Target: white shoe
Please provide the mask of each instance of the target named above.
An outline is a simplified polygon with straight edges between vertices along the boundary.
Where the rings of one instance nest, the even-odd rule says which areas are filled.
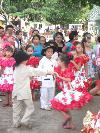
[[[2,102],[2,99],[0,99],[0,102]]]
[[[45,110],[50,111],[52,110],[50,109],[52,108],[48,107],[46,108],[45,109]]]

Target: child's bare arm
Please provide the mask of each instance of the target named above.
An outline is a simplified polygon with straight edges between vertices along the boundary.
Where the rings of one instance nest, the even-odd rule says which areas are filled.
[[[54,75],[59,78],[65,81],[70,82],[71,82],[71,79],[69,78],[64,77],[60,76],[59,75],[59,74],[55,72]]]

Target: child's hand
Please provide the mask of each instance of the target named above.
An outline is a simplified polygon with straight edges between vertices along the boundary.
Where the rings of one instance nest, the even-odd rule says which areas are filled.
[[[54,76],[57,77],[59,77],[59,74],[56,72],[54,72]]]
[[[48,69],[47,74],[48,75],[54,75],[54,71],[49,71]]]

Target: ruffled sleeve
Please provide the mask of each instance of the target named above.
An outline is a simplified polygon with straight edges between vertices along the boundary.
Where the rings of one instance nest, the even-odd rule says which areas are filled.
[[[2,67],[10,67],[14,66],[16,62],[14,58],[13,57],[9,59],[4,59],[6,58],[2,59],[1,64]]]
[[[82,58],[82,63],[85,64],[89,61],[89,56],[85,55],[83,55]]]

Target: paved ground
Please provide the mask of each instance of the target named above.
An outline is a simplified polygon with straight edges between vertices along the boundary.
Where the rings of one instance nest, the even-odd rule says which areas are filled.
[[[82,126],[82,122],[83,118],[85,115],[87,110],[93,111],[94,112],[98,112],[100,109],[100,97],[98,96],[96,96],[92,101],[80,110],[73,110],[72,113],[74,122],[77,126],[77,129],[73,130],[67,130],[62,128],[63,117],[61,116],[60,112],[59,112],[52,110],[51,112],[45,111],[39,109],[39,102],[34,102],[35,107],[35,111],[32,117],[32,120],[33,126],[32,130],[20,129],[15,129],[11,128],[12,124],[12,108],[6,108],[2,107],[2,103],[0,103],[0,133],[81,133]]]

